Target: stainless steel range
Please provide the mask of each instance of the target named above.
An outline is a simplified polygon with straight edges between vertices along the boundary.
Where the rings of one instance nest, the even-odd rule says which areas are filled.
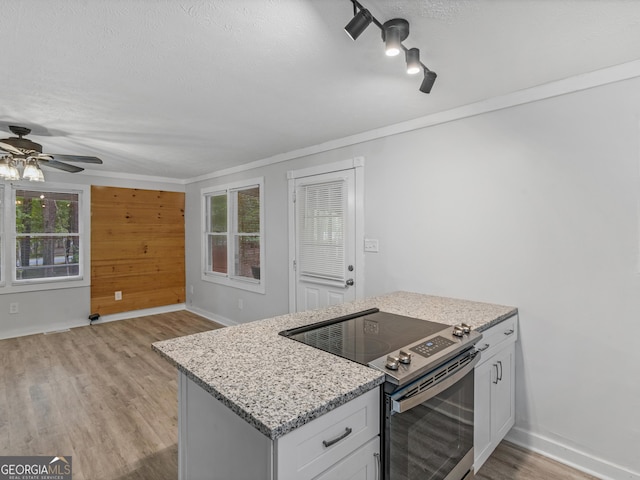
[[[385,480],[469,480],[473,474],[474,368],[480,356],[473,346],[483,336],[463,324],[453,326],[389,313],[371,309],[299,328],[283,331],[281,335],[348,359],[383,371],[386,375],[381,401],[382,423],[381,439],[383,455],[381,461]]]

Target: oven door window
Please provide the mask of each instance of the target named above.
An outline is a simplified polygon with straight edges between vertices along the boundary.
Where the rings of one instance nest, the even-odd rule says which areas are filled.
[[[469,372],[466,376],[443,392],[403,413],[395,413],[390,419],[390,480],[444,480],[451,471],[473,447],[473,427],[474,381],[473,372]]]

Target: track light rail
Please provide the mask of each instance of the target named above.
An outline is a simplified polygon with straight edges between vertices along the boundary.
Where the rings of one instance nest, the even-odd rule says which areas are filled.
[[[381,30],[383,41],[387,33],[391,29],[396,29],[400,31],[395,37],[399,37],[394,45],[395,50],[394,55],[400,50],[404,52],[407,62],[410,57],[419,64],[424,73],[424,79],[420,87],[420,91],[424,93],[430,93],[432,87],[435,81],[437,74],[426,66],[423,62],[419,60],[419,53],[418,49],[405,47],[402,43],[409,33],[409,23],[402,19],[394,19],[389,21],[384,24],[377,19],[357,0],[349,0],[353,5],[354,17],[345,28],[350,37],[354,40],[365,30],[370,23],[374,24]],[[410,55],[410,50],[414,51]]]

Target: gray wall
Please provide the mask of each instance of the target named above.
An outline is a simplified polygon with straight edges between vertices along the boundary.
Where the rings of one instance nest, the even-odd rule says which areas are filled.
[[[365,236],[380,240],[380,253],[366,253],[366,296],[400,289],[517,306],[520,310],[521,339],[517,348],[517,419],[510,438],[610,478],[640,478],[640,459],[638,455],[640,415],[640,355],[633,342],[640,332],[639,219],[640,191],[639,156],[640,80],[633,79],[451,122],[187,186],[187,285],[194,286],[194,295],[188,294],[188,304],[195,310],[229,322],[243,322],[287,312],[287,210],[286,171],[361,156],[365,157]],[[260,175],[265,175],[266,203],[267,295],[251,294],[200,281],[200,187]],[[238,309],[238,298],[244,298],[244,310]]]

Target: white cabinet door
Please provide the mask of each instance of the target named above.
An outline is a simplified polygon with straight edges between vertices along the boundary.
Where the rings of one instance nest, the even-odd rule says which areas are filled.
[[[513,368],[514,346],[513,344],[496,355],[491,363],[496,365],[495,370],[497,377],[497,383],[492,383],[491,404],[491,426],[492,436],[502,439],[514,424],[514,416],[515,398],[512,372]]]
[[[315,480],[378,480],[380,477],[380,439],[377,437],[372,440],[314,479]]]
[[[515,335],[501,342],[498,347],[488,350],[491,354],[482,358],[481,363],[475,368],[474,403],[474,470],[477,472],[515,423]],[[487,337],[492,344],[491,338],[496,336],[492,330]],[[499,339],[503,335],[501,326]]]

